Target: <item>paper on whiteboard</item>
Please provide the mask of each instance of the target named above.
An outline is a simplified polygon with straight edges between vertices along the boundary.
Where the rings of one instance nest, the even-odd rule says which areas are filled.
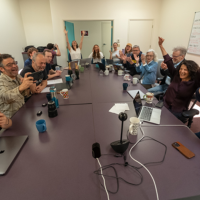
[[[139,91],[140,97],[142,100],[144,95],[145,95],[142,91],[138,90],[129,90],[128,93],[130,94],[133,99],[134,99],[138,91]]]
[[[53,85],[54,84],[63,83],[62,78],[58,79],[52,80],[47,81],[47,85]]]
[[[41,92],[42,93],[46,93],[50,92],[50,87],[48,87],[44,88]]]

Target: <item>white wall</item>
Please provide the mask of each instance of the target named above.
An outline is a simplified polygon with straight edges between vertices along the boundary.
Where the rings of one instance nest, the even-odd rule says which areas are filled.
[[[27,43],[27,45],[33,45],[36,47],[41,46],[45,46],[49,43],[54,43],[53,32],[52,24],[50,7],[49,0],[19,0],[20,7],[23,21],[24,27]]]
[[[19,63],[18,65],[20,69],[24,66],[24,62],[22,56],[22,49],[26,46],[26,42],[24,30],[20,11],[18,0],[1,0],[0,3],[0,28],[1,26],[0,33],[0,53],[6,53],[10,54],[15,57],[15,60]]]
[[[127,0],[122,2],[121,0],[111,1],[103,0],[98,4],[91,0],[78,0],[74,1],[68,0],[50,0],[50,5],[54,38],[54,42],[58,43],[61,50],[62,56],[57,58],[60,65],[66,66],[67,56],[65,37],[63,32],[64,26],[64,21],[73,20],[114,20],[113,37],[114,35],[113,42],[120,38],[120,49],[124,48],[127,42],[132,42],[127,40],[128,36],[128,25],[129,19],[154,19],[154,26],[152,40],[152,48],[156,48],[157,44],[158,28],[159,24],[159,20],[161,5],[161,0]]]
[[[81,30],[87,30],[89,31],[89,35],[88,37],[84,37],[83,45],[82,50],[82,56],[83,58],[87,58],[92,51],[93,46],[96,44],[98,44],[101,49],[102,42],[101,39],[101,22],[99,21],[69,21],[73,23],[74,23],[75,39],[78,43],[79,45],[81,38]]]
[[[194,16],[195,12],[200,11],[200,0],[163,0],[162,3],[160,19],[159,34],[159,35],[165,39],[164,46],[171,55],[173,47],[181,45],[181,46],[185,46],[187,48],[193,23]],[[196,61],[200,66],[200,56],[190,54],[186,54],[186,59],[190,59]],[[157,45],[157,50],[159,53],[159,57],[161,57],[161,54],[159,49]]]

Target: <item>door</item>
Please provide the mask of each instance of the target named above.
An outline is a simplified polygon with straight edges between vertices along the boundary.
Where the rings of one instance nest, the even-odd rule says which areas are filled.
[[[128,42],[130,42],[133,46],[135,45],[139,45],[142,52],[146,53],[151,47],[151,40],[153,25],[153,20],[131,20],[129,21],[129,25]]]
[[[108,58],[109,60],[110,55],[109,50],[111,50],[111,21],[105,21],[107,22],[103,22],[101,23],[102,39],[102,44],[101,51],[107,60]]]
[[[70,22],[65,21],[65,28],[68,32],[68,37],[70,45],[73,43],[71,42],[75,40],[74,29],[74,24]],[[68,59],[69,57],[69,50],[67,48],[68,55]]]

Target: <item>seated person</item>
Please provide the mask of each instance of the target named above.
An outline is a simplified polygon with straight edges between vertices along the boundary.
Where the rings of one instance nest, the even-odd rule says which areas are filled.
[[[12,120],[8,118],[2,113],[0,111],[0,130],[3,129],[7,129],[12,126]]]
[[[29,48],[27,52],[28,53],[28,57],[30,57],[25,61],[24,66],[24,67],[29,66],[33,65],[32,64],[32,58],[35,53],[39,51],[35,48],[33,47],[32,47],[30,48]]]
[[[114,60],[113,61],[113,63],[120,63],[120,56],[122,52],[121,51],[117,49],[118,45],[116,42],[114,43],[113,44],[113,52],[110,51],[110,59]]]
[[[64,32],[66,36],[67,48],[69,51],[71,57],[71,61],[76,60],[80,60],[81,58],[81,53],[83,41],[85,33],[85,31],[82,32],[82,35],[81,40],[79,45],[78,47],[78,43],[74,40],[73,42],[72,40],[72,44],[71,47],[69,42],[68,35],[68,31],[64,30]]]
[[[127,44],[125,48],[125,54],[128,58],[129,57],[132,55],[132,44],[131,43],[127,43]]]
[[[20,74],[23,78],[25,74],[25,73],[29,72],[33,73],[34,72],[42,71],[43,73],[43,78],[37,81],[32,85],[30,87],[32,94],[37,93],[41,93],[41,92],[47,85],[47,78],[48,78],[46,70],[45,71],[46,65],[46,61],[44,55],[41,53],[35,53],[32,59],[32,66],[29,66],[23,69]]]
[[[44,50],[50,50],[52,54],[52,60],[50,62],[51,65],[55,64],[53,62],[54,56],[61,56],[61,53],[59,48],[57,44],[48,43],[47,46],[48,47]],[[57,50],[57,52],[54,50],[56,46]]]
[[[144,54],[142,54],[141,59],[142,63],[140,65],[139,60],[139,56],[134,55],[137,65],[136,63],[136,70],[137,72],[141,72],[141,76],[140,80],[142,77],[142,85],[147,89],[152,87],[151,85],[155,83],[157,70],[158,65],[157,60],[157,56],[153,49],[149,49],[151,50],[148,50],[146,56],[146,61]]]
[[[103,54],[104,53],[100,52],[100,49],[98,45],[97,44],[93,46],[93,52],[90,54],[88,58],[92,58],[93,59],[93,63],[102,63],[101,59],[103,59]]]
[[[163,46],[164,39],[159,37],[159,41],[158,43],[164,58],[164,62],[167,66],[172,78],[171,83],[168,88],[164,96],[164,106],[170,110],[177,118],[183,122],[185,122],[185,118],[182,116],[182,112],[188,110],[188,106],[191,100],[193,95],[198,87],[200,87],[200,71],[199,67],[194,61],[186,60],[184,60],[176,69],[174,66],[172,58],[169,56]]]
[[[158,86],[148,89],[148,91],[154,93],[154,95],[158,95],[166,92],[167,89],[171,82],[171,76],[168,69],[166,64],[163,62],[162,61],[160,71],[161,73],[164,77]],[[183,47],[177,47],[173,49],[172,60],[175,68],[176,68],[185,60],[185,56],[187,51],[187,49]]]
[[[7,118],[11,118],[22,106],[25,102],[24,96],[25,97],[31,96],[30,95],[30,91],[31,90],[27,89],[33,85],[33,78],[31,77],[26,78],[29,73],[25,74],[24,79],[22,80],[20,75],[18,75],[18,67],[12,56],[8,54],[1,54],[0,57],[0,68],[2,72],[0,76],[0,110]]]
[[[140,47],[138,45],[134,45],[132,49],[132,54],[129,53],[128,55],[130,56],[125,55],[121,57],[123,61],[123,67],[124,65],[125,69],[131,71],[128,73],[132,76],[139,78],[140,77],[139,73],[140,74],[137,70],[136,72],[136,63],[135,56],[138,57],[139,57],[139,64],[141,64],[141,59],[142,51],[140,51]]]
[[[44,51],[43,53],[46,60],[46,69],[45,67],[48,77],[48,79],[52,79],[53,78],[61,75],[62,71],[59,70],[55,71],[51,68],[50,62],[52,59],[52,54],[50,50],[44,50]]]

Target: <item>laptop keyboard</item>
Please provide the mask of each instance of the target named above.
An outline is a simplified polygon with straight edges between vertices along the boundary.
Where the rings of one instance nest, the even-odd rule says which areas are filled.
[[[143,107],[141,112],[140,119],[148,121],[150,121],[153,109],[154,108],[147,107]]]

